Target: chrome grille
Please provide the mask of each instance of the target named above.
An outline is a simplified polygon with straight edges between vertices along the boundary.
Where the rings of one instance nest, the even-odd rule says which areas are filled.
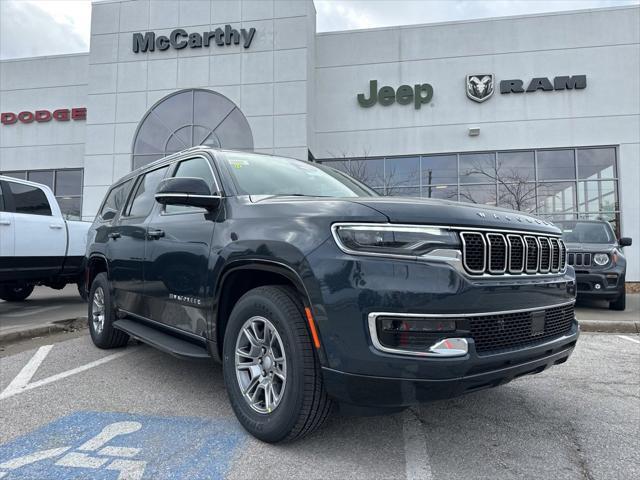
[[[526,247],[524,240],[521,236],[511,234],[506,236],[509,246],[509,272],[514,273],[520,273],[524,270],[526,259],[525,257]]]
[[[507,243],[504,236],[502,234],[492,233],[487,234],[488,246],[488,251],[489,271],[492,273],[505,273],[507,266]]]
[[[479,232],[462,231],[460,234],[463,248],[463,266],[470,274],[477,275],[487,274],[491,275],[510,274],[540,274],[564,272],[567,264],[567,254],[566,247],[561,239],[547,235],[524,235],[517,233]],[[573,254],[568,255],[570,262]]]

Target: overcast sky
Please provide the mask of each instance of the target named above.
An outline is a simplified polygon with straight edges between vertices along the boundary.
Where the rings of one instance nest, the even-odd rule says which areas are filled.
[[[638,4],[640,0],[345,0],[315,0],[317,15],[317,31],[328,31],[367,28],[481,18],[567,10]],[[90,31],[91,0],[0,0],[0,59],[82,52],[88,51]]]

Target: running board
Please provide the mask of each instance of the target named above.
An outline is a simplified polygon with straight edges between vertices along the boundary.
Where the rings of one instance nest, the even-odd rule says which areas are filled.
[[[163,331],[145,324],[127,318],[119,320],[113,323],[113,327],[130,335],[130,336],[156,348],[179,358],[197,360],[203,360],[210,359],[211,357],[205,346],[194,343],[164,332]]]

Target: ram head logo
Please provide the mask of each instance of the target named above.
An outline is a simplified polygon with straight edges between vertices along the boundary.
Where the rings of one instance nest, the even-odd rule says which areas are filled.
[[[469,98],[477,102],[483,102],[490,98],[494,91],[494,83],[492,74],[478,74],[474,75],[466,75],[466,93]]]

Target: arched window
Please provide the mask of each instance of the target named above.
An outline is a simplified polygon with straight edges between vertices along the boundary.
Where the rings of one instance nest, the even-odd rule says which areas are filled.
[[[244,115],[234,103],[220,93],[199,89],[190,89],[173,93],[157,102],[145,115],[139,125],[133,142],[133,168],[135,169],[165,156],[193,146],[202,145],[243,150],[253,150],[253,139],[250,127]]]

